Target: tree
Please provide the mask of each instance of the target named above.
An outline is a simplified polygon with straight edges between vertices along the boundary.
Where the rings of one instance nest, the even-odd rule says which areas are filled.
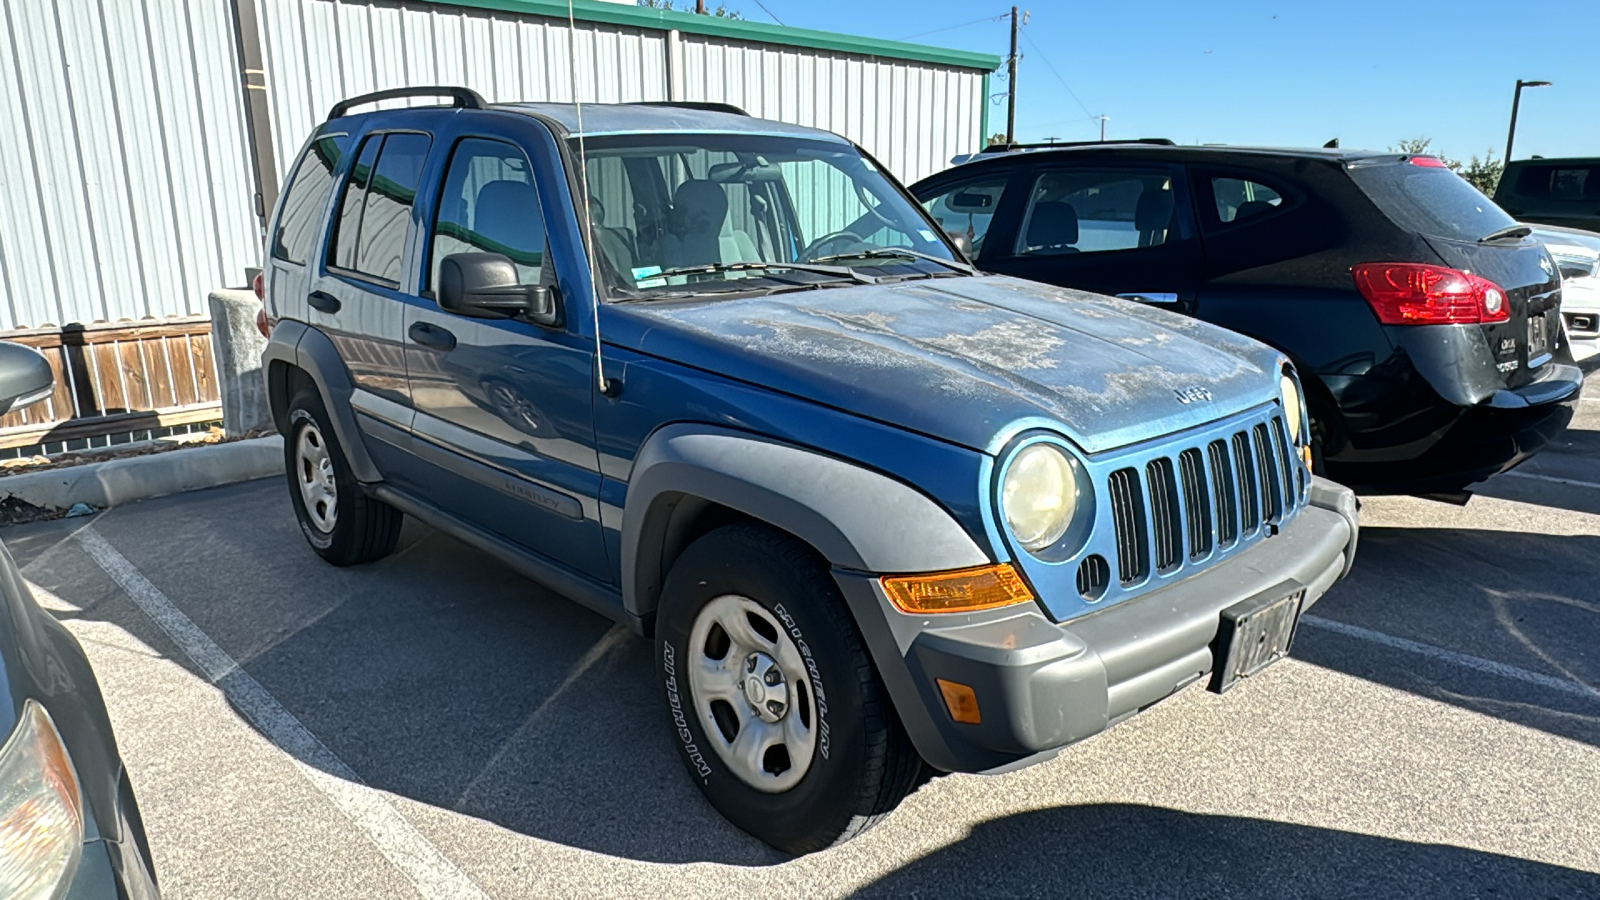
[[[1005,133],[995,133],[988,138],[987,146],[1003,145],[1007,143]]]
[[[1437,154],[1430,154],[1431,138],[1419,137],[1403,140],[1390,147],[1390,151],[1410,155],[1435,155],[1451,170],[1458,174],[1487,196],[1492,195],[1504,170],[1504,161],[1496,159],[1493,149],[1488,150],[1482,159],[1475,155],[1466,163]]]
[[[685,12],[697,12],[696,5],[685,0],[681,5],[673,0],[636,0],[637,6],[656,9]],[[713,9],[707,9],[710,15],[736,20],[743,19],[742,14],[737,11],[728,9],[725,3],[720,3]]]

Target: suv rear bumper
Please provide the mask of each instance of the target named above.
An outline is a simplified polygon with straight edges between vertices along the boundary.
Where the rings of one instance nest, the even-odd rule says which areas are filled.
[[[1576,411],[1584,377],[1578,366],[1563,362],[1547,363],[1538,380],[1518,388],[1498,391],[1480,404],[1465,409],[1444,434],[1423,453],[1410,459],[1381,463],[1329,463],[1330,474],[1360,490],[1373,492],[1398,491],[1412,493],[1456,490],[1514,468],[1544,448],[1566,429]]]
[[[1354,497],[1346,488],[1319,479],[1314,482],[1311,502],[1278,534],[1228,562],[1170,586],[1063,623],[1053,623],[1035,606],[948,618],[904,615],[890,605],[876,577],[836,572],[913,743],[931,765],[943,771],[1001,772],[1042,760],[1065,746],[1100,732],[1203,677],[1212,667],[1212,649],[1223,608],[1260,595],[1286,596],[1303,589],[1306,609],[1349,570],[1359,532]],[[961,725],[950,718],[935,681],[938,677],[971,686],[976,693],[982,722]]]

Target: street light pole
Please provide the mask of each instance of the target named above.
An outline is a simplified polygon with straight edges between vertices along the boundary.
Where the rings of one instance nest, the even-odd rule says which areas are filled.
[[[1552,82],[1544,81],[1524,81],[1518,78],[1515,88],[1504,161],[1508,163],[1511,161],[1515,130],[1517,122],[1521,91],[1525,87],[1537,87],[1550,86]]]

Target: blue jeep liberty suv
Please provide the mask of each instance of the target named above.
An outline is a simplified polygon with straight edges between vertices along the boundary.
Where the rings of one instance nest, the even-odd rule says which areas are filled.
[[[1001,772],[1041,761],[1201,679],[1223,691],[1286,654],[1300,615],[1350,569],[1358,530],[1353,495],[1309,473],[1305,404],[1293,369],[1277,351],[1214,326],[1131,302],[978,273],[897,182],[857,146],[829,132],[756,119],[719,104],[489,104],[466,88],[386,91],[341,102],[309,138],[272,217],[263,279],[271,338],[263,368],[285,452],[290,496],[307,541],[329,564],[363,564],[392,551],[404,514],[490,553],[529,577],[653,639],[663,712],[692,779],[727,819],[778,848],[800,854],[846,841],[885,815],[930,772]],[[450,105],[353,112],[377,99],[442,95]]]

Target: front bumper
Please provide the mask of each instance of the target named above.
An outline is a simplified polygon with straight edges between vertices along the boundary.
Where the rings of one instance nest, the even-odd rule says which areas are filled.
[[[1353,493],[1329,481],[1315,479],[1310,502],[1280,533],[1227,562],[1164,588],[1057,625],[1033,605],[964,616],[909,616],[891,607],[875,577],[836,572],[910,737],[929,764],[943,771],[994,772],[1027,765],[1101,731],[1200,679],[1212,669],[1212,648],[1223,608],[1262,594],[1286,596],[1303,588],[1305,609],[1348,572],[1356,546],[1358,523]],[[982,722],[962,725],[951,720],[934,680],[939,678],[970,685],[977,695]]]

